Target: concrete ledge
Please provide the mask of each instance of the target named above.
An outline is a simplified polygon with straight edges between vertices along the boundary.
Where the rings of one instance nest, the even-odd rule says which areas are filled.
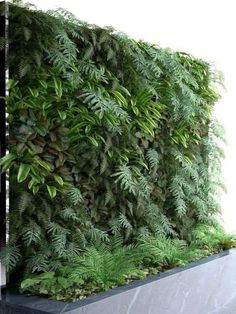
[[[7,292],[3,294],[0,303],[0,314],[57,314],[61,313],[70,314],[174,314],[236,314],[236,249],[232,249],[182,267],[140,280],[134,282],[128,285],[116,288],[104,293],[100,293],[95,296],[88,297],[87,299],[72,303],[66,302],[52,301],[42,297],[18,295]]]

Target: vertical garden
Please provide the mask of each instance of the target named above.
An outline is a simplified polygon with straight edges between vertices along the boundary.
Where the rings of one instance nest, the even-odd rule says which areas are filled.
[[[61,10],[46,13],[22,6],[18,3],[9,5],[9,50],[8,63],[10,75],[9,85],[10,95],[6,98],[9,129],[9,153],[1,160],[2,170],[8,172],[10,181],[9,242],[1,254],[1,259],[11,273],[11,281],[19,290],[48,295],[53,298],[65,300],[74,300],[171,268],[234,246],[235,237],[225,234],[216,217],[220,212],[218,197],[223,187],[220,178],[220,165],[223,154],[220,143],[223,139],[222,127],[211,116],[219,96],[216,88],[221,78],[209,64],[186,53],[172,51],[141,41],[134,40],[110,27],[103,28],[80,21],[68,12]]]

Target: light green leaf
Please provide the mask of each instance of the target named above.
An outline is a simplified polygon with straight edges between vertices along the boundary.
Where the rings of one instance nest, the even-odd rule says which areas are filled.
[[[67,116],[66,112],[58,110],[58,113],[61,119],[61,120],[65,120]]]
[[[54,198],[56,196],[57,192],[57,191],[56,187],[47,185],[47,189],[49,194],[51,198]]]
[[[9,168],[10,168],[11,165],[13,160],[15,160],[17,157],[13,154],[9,154],[0,159],[0,165],[4,166],[2,168],[2,172],[4,172]]]
[[[29,183],[28,185],[29,189],[33,189],[31,188],[36,185],[38,182],[39,181],[37,181],[33,178],[32,178]]]
[[[5,162],[14,160],[15,158],[16,160],[16,156],[15,155],[10,153],[11,154],[8,154],[0,159],[0,165],[3,165]]]
[[[55,174],[54,178],[57,183],[62,186],[63,186],[64,182],[62,178],[60,176],[56,175]]]
[[[44,161],[40,159],[35,159],[36,163],[37,163],[46,170],[49,171],[51,171],[51,168],[49,164]]]
[[[62,86],[61,81],[58,81],[54,78],[53,77],[55,90],[57,96],[60,98],[61,98],[63,92],[62,91]]]
[[[42,281],[40,279],[28,278],[21,282],[21,289],[25,290],[26,289],[32,286],[36,285]]]
[[[95,138],[94,138],[90,136],[88,136],[88,137],[90,141],[94,146],[98,147],[99,144],[98,143]]]
[[[31,167],[30,165],[21,163],[18,171],[17,180],[19,183],[23,182],[27,177],[30,171]]]
[[[33,194],[36,194],[39,190],[39,186],[34,185],[32,188]]]

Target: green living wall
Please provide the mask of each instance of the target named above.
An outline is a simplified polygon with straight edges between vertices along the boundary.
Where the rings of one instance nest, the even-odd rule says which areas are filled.
[[[126,245],[132,243],[141,235],[150,234],[155,237],[177,238],[187,240],[192,230],[199,224],[213,224],[220,209],[217,198],[222,185],[219,179],[220,163],[223,154],[219,144],[222,133],[221,127],[212,119],[212,112],[219,95],[215,88],[219,81],[219,76],[209,64],[186,53],[172,51],[141,41],[134,40],[110,27],[104,28],[78,21],[73,15],[62,10],[45,13],[10,4],[9,49],[10,95],[7,99],[8,121],[10,128],[9,147],[10,153],[2,160],[3,170],[10,169],[10,235],[8,261],[9,267],[26,273],[48,271],[59,268],[70,254],[79,252],[92,243],[108,242],[113,235],[118,235]]]

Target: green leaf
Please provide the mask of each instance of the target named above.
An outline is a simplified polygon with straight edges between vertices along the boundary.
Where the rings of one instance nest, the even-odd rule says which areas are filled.
[[[29,189],[30,189],[34,188],[32,187],[38,184],[38,181],[33,178],[32,178],[29,183],[28,185]]]
[[[57,175],[55,175],[54,178],[56,181],[56,183],[57,181],[59,185],[63,186],[64,182],[62,178],[63,177],[61,177]]]
[[[15,159],[16,159],[17,156],[11,153],[8,154],[0,159],[0,165],[2,165],[6,162],[11,161]]]
[[[10,154],[7,155],[0,159],[0,165],[4,166],[2,168],[2,172],[4,172],[11,167],[13,160],[14,160],[18,157],[16,156],[15,155],[10,153]]]
[[[61,120],[65,120],[67,116],[66,112],[58,110],[58,113],[61,119]]]
[[[17,177],[17,181],[20,183],[24,181],[27,177],[30,171],[31,167],[30,165],[21,163],[18,171]]]
[[[54,198],[56,196],[57,192],[57,191],[56,187],[47,185],[47,189],[49,194],[51,198]]]
[[[46,272],[44,273],[43,273],[37,276],[37,279],[44,280],[49,280],[54,278],[55,274],[55,272]]]
[[[123,95],[119,92],[118,91],[114,91],[113,93],[116,97],[119,103],[121,103],[126,109],[128,106],[128,105],[127,101]]]
[[[71,132],[77,131],[78,130],[83,127],[87,125],[87,122],[81,122],[77,124],[72,128],[71,127]]]
[[[41,281],[41,279],[33,278],[28,278],[21,282],[21,289],[25,290],[30,287],[34,286],[40,283]]]
[[[46,162],[40,159],[35,159],[36,164],[37,163],[46,170],[50,172],[51,170],[51,169],[50,165]]]
[[[43,137],[47,134],[47,129],[44,127],[34,127],[34,129],[37,133]]]
[[[46,88],[47,90],[47,83],[45,81],[39,80],[39,82],[45,90]]]
[[[28,88],[31,94],[34,98],[36,98],[40,95],[39,94],[38,90],[35,90],[34,88],[34,90],[29,87]]]
[[[98,143],[96,139],[90,136],[88,136],[88,137],[90,141],[94,146],[98,147],[99,144]]]
[[[5,266],[7,271],[10,271],[15,268],[19,261],[21,257],[20,251],[19,247],[13,245],[9,246],[9,244],[3,248],[1,248],[0,255],[0,260],[2,264],[3,265]]]
[[[69,280],[68,282],[68,279],[63,277],[58,277],[57,280],[59,284],[62,288],[67,289],[70,285],[71,284]]]
[[[60,98],[62,97],[62,93],[63,93],[61,81],[59,81],[54,78],[53,77],[54,83],[54,84],[56,95]]]
[[[13,89],[16,85],[17,87],[17,85],[19,81],[16,81],[12,79],[9,79],[7,83],[8,90],[9,89]]]
[[[39,186],[34,185],[32,188],[33,194],[36,194],[39,190]]]

